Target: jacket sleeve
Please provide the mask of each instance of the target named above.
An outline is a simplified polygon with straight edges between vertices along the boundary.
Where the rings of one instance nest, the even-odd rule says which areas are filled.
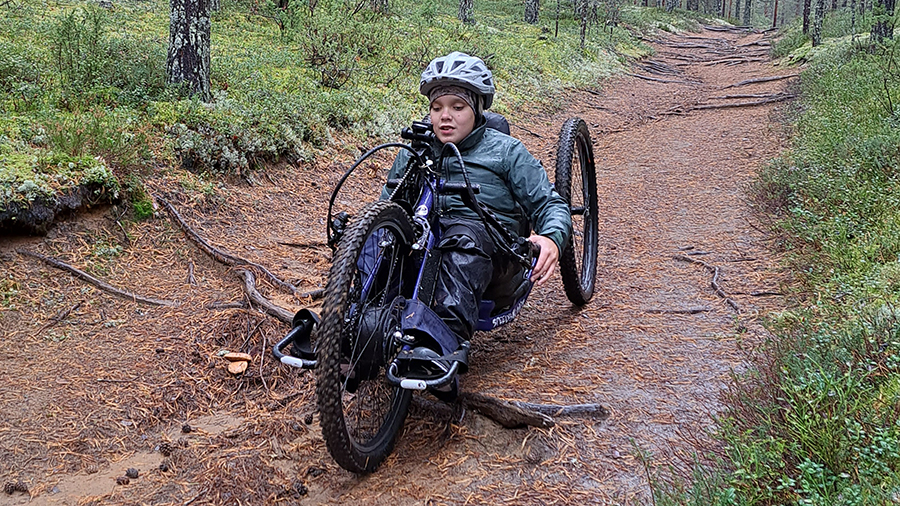
[[[531,155],[519,140],[511,144],[506,159],[508,164],[510,188],[514,197],[530,218],[534,232],[547,237],[555,242],[561,254],[569,240],[572,229],[571,217],[568,204],[553,188],[544,169],[538,160]]]
[[[406,150],[402,150],[395,159],[391,168],[388,173],[386,181],[392,179],[396,179],[402,177],[409,160],[409,154]],[[391,196],[391,191],[385,186],[383,186],[380,198],[380,200],[386,200]]]

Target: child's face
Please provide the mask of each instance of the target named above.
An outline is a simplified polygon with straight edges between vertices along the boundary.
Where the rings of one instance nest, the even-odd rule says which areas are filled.
[[[430,108],[430,117],[437,139],[446,144],[450,142],[457,144],[473,131],[475,124],[475,112],[464,100],[454,95],[443,95],[432,102]]]

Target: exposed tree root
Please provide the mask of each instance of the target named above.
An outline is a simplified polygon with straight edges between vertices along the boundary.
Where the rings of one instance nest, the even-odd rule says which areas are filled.
[[[760,100],[749,102],[726,103],[720,104],[702,104],[683,106],[667,111],[660,114],[667,115],[682,115],[697,110],[707,110],[731,108],[750,107],[764,105],[783,101],[795,98],[796,95],[790,94],[777,94],[773,95],[769,95],[765,98]]]
[[[255,276],[251,271],[242,269],[237,271],[239,275],[244,281],[244,290],[251,302],[264,309],[266,313],[287,324],[291,324],[294,314],[287,310],[270,302],[257,291],[255,285]]]
[[[795,98],[795,95],[789,94],[781,94],[757,101],[723,104],[702,104],[692,107],[691,110],[703,110],[742,107],[749,107],[763,105],[771,103],[779,102]]]
[[[160,196],[155,196],[156,200],[163,204],[185,234],[206,253],[219,262],[231,266],[238,266],[245,265],[257,269],[265,275],[270,281],[283,290],[294,295],[299,298],[309,298],[316,299],[321,297],[324,293],[323,289],[314,290],[309,292],[299,293],[297,287],[280,279],[263,266],[254,262],[223,252],[210,244],[187,224],[175,208],[170,203]]]
[[[726,89],[730,88],[743,86],[751,84],[770,82],[779,80],[792,78],[799,77],[799,74],[792,74],[788,75],[773,76],[753,79],[743,81],[723,87],[722,89]]]
[[[517,124],[510,123],[510,125],[526,132],[535,137],[539,138],[543,138],[542,135],[538,134],[539,133],[534,132],[527,128]]]
[[[663,75],[670,75],[679,76],[683,75],[683,72],[665,63],[653,60],[644,60],[635,65],[643,70],[652,74]]]
[[[629,76],[646,80],[651,81],[664,83],[683,84],[694,84],[687,81],[675,80],[661,79],[643,75],[631,73],[626,72],[625,74]]]
[[[124,299],[153,305],[174,307],[179,304],[174,301],[158,299],[140,296],[117,288],[83,271],[61,261],[33,252],[22,249],[17,249],[19,254],[36,258],[56,268],[72,273],[77,277],[107,292]]]
[[[709,66],[723,64],[727,66],[741,64],[745,63],[765,61],[767,58],[759,57],[732,57],[728,58],[725,58],[709,61],[703,64]]]
[[[595,419],[602,420],[609,417],[609,411],[600,404],[587,404],[565,405],[539,404],[515,401],[508,401],[477,393],[461,392],[454,406],[475,410],[506,428],[516,428],[526,426],[530,426],[546,428],[555,425],[553,417],[574,416],[588,416]],[[413,401],[424,410],[432,412],[442,416],[451,416],[457,411],[453,405],[432,401],[416,396]]]
[[[680,261],[701,265],[713,274],[713,278],[711,282],[711,286],[715,291],[715,293],[725,300],[726,303],[733,308],[736,312],[740,313],[740,310],[736,302],[727,296],[718,283],[719,267],[711,265],[701,260],[694,259],[684,255],[674,255],[673,258]]]
[[[652,309],[646,310],[647,313],[656,314],[695,314],[712,311],[708,308],[693,308],[689,309]]]
[[[721,25],[723,26],[715,25],[703,25],[704,29],[712,31],[726,31],[738,33],[748,33],[754,30],[751,26],[729,26]]]
[[[772,98],[785,94],[733,94],[731,95],[726,95],[711,97],[708,98],[713,99],[719,99],[723,100],[732,99],[743,99],[758,98],[763,99]]]

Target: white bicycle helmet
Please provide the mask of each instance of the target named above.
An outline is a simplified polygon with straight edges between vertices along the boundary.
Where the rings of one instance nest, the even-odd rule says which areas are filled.
[[[475,93],[483,98],[483,109],[487,110],[492,103],[495,88],[491,72],[480,58],[459,52],[453,52],[445,56],[435,58],[422,73],[420,87],[420,92],[427,97],[433,88],[443,85],[453,85],[462,87]]]

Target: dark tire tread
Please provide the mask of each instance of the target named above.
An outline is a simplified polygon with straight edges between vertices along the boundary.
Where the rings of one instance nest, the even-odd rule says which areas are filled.
[[[579,118],[571,118],[565,122],[561,130],[558,145],[555,178],[555,186],[559,194],[571,203],[572,191],[582,192],[584,188],[572,188],[572,171],[577,170],[582,173],[582,185],[587,185],[587,202],[583,203],[588,209],[588,215],[585,221],[583,252],[582,258],[577,258],[573,238],[561,253],[559,262],[562,280],[567,297],[573,304],[581,306],[587,304],[593,296],[596,276],[598,241],[598,209],[596,177],[592,146],[588,128],[584,121]],[[582,166],[573,167],[573,162],[577,153]]]
[[[401,396],[395,404],[393,412],[383,424],[390,424],[387,434],[373,449],[366,451],[357,446],[347,428],[342,402],[342,381],[340,367],[344,316],[350,309],[349,291],[357,269],[356,261],[361,249],[370,233],[384,223],[394,222],[405,236],[403,240],[412,241],[413,230],[406,212],[396,204],[388,201],[378,201],[367,205],[349,225],[338,246],[336,257],[331,267],[325,291],[319,335],[317,378],[317,401],[322,432],[328,449],[334,459],[342,468],[355,473],[369,473],[374,471],[392,451],[407,414],[411,392],[407,390],[400,390],[397,395]]]

